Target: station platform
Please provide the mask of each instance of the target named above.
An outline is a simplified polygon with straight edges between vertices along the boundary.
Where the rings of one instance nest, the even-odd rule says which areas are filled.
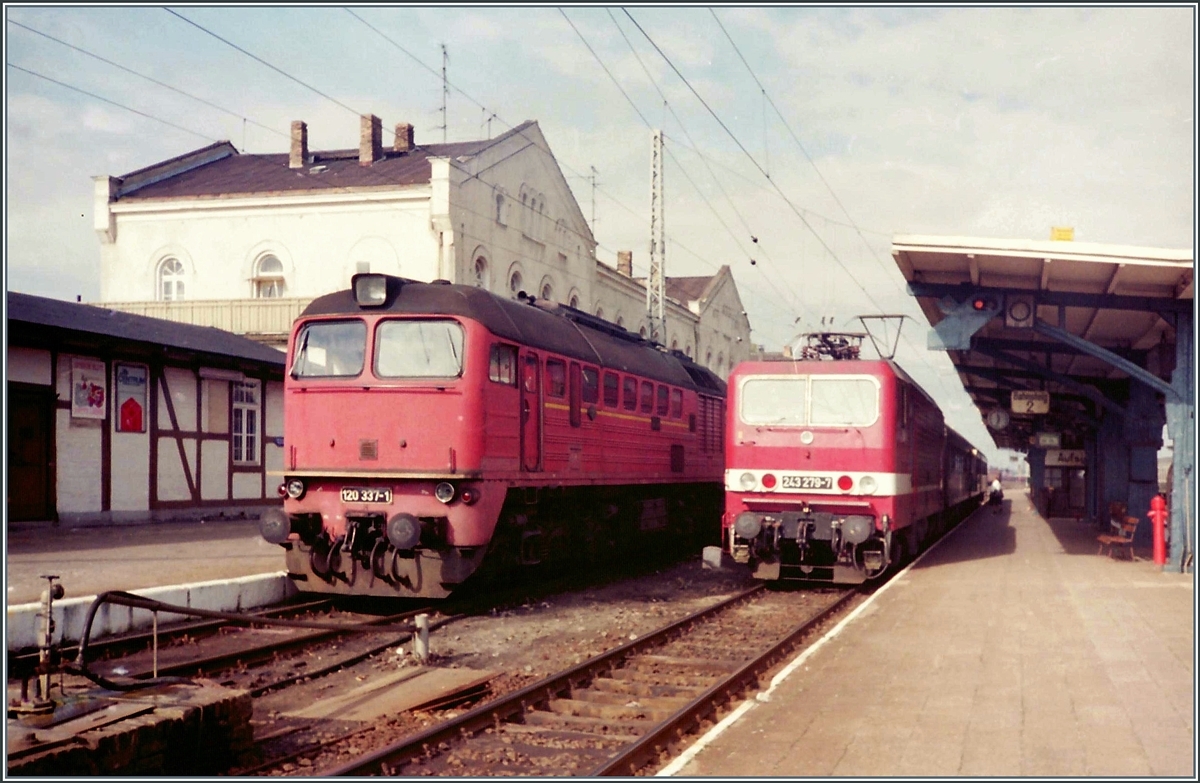
[[[261,539],[257,519],[213,519],[79,527],[56,526],[46,523],[9,525],[6,530],[6,648],[13,651],[37,644],[39,600],[48,583],[41,575],[56,574],[66,593],[64,599],[55,602],[56,640],[78,641],[88,609],[97,594],[109,591],[130,591],[175,605],[221,611],[239,611],[280,601],[295,591],[285,576],[284,550]],[[152,623],[152,615],[144,610],[102,611],[93,627],[94,638],[137,629]]]
[[[1161,571],[1142,550],[1134,563],[1097,554],[1096,527],[1071,519],[1043,519],[1020,490],[1008,490],[1003,510],[980,508],[820,642],[802,653],[767,687],[661,771],[660,775],[743,777],[912,776],[1084,776],[1196,778],[1195,576]]]

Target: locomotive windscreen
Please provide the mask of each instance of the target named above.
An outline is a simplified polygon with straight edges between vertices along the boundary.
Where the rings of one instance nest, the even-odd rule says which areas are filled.
[[[295,357],[291,371],[292,377],[352,377],[362,374],[365,352],[366,327],[364,322],[356,319],[351,321],[332,321],[316,322],[305,325],[297,337]]]
[[[388,320],[382,322],[377,331],[374,359],[376,376],[383,378],[450,378],[459,376],[462,371],[464,334],[462,326],[455,321],[445,320]]]
[[[800,376],[763,376],[746,378],[741,385],[740,417],[745,423],[793,426],[870,426],[877,420],[879,407],[879,385],[871,376],[836,376],[832,377]]]

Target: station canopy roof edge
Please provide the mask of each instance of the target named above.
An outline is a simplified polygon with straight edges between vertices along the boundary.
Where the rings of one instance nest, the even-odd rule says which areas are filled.
[[[1026,451],[1040,432],[1077,432],[1094,425],[1112,382],[1130,377],[1123,369],[1049,334],[1055,329],[1112,352],[1162,377],[1174,359],[1174,314],[1194,307],[1194,251],[1077,242],[920,235],[895,235],[891,254],[932,327],[950,315],[976,308],[985,322],[970,337],[969,348],[947,351],[963,385],[982,414],[998,447]],[[1044,415],[1025,415],[1012,410],[1011,391],[1050,391],[1051,411]],[[1005,413],[988,421],[988,415],[998,409]]]

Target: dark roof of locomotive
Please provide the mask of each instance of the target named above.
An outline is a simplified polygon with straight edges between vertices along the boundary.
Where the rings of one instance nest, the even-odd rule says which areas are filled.
[[[617,326],[566,306],[542,302],[534,304],[509,300],[479,288],[445,283],[426,283],[389,277],[388,298],[383,306],[361,308],[355,301],[352,288],[318,297],[304,311],[301,316],[354,315],[378,313],[462,316],[479,322],[495,335],[515,342],[617,370],[712,394],[725,395],[725,384],[718,376],[678,352],[668,352]]]

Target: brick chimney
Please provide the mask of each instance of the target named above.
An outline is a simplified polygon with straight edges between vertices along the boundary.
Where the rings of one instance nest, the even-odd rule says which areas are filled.
[[[376,115],[365,115],[361,117],[360,130],[359,161],[361,165],[369,165],[382,158],[382,130],[381,121]]]
[[[402,153],[412,150],[414,146],[414,130],[412,125],[407,123],[398,123],[395,129],[395,139],[393,148],[393,152]]]
[[[291,146],[289,160],[289,167],[293,169],[302,168],[307,162],[309,155],[306,123],[302,121],[293,121],[291,125]]]
[[[628,277],[632,277],[632,251],[617,251],[617,271],[622,274]]]

